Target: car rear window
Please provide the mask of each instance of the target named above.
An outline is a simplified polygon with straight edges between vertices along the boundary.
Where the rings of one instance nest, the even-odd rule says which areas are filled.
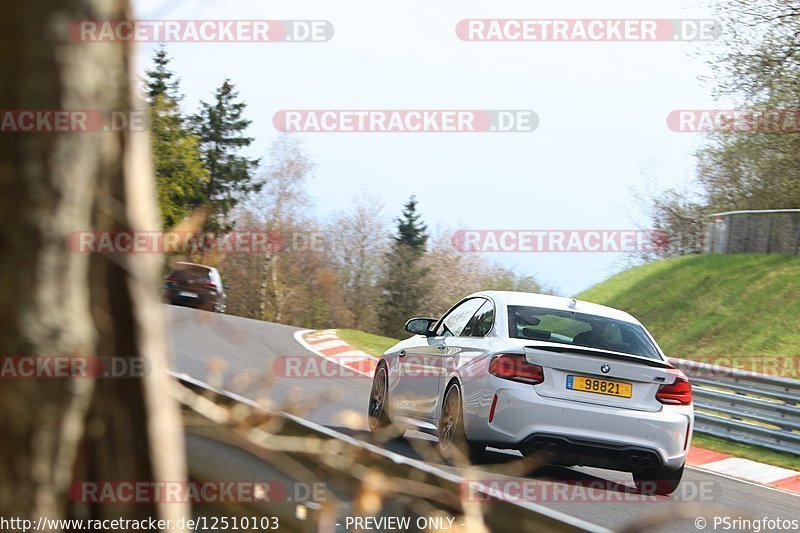
[[[194,265],[183,265],[179,264],[174,266],[170,276],[182,280],[198,280],[196,279],[206,280],[211,278],[211,273],[210,269]]]
[[[659,352],[643,328],[639,325],[600,316],[577,312],[527,306],[508,306],[509,326],[509,335],[513,338],[535,340],[607,350],[661,360]]]

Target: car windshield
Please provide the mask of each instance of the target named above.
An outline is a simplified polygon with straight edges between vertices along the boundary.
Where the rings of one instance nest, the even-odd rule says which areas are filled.
[[[527,306],[508,306],[509,324],[509,335],[513,338],[528,339],[607,350],[661,360],[659,352],[643,328],[639,325],[600,316],[577,312]]]

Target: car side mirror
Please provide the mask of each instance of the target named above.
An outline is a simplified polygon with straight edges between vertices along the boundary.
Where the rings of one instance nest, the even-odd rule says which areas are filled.
[[[438,320],[431,318],[416,317],[408,320],[405,324],[405,330],[416,335],[423,335],[430,336],[430,327]]]

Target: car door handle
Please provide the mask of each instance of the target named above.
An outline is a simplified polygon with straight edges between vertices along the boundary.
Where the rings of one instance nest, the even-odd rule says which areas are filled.
[[[446,348],[446,344],[443,342],[441,342],[436,345],[437,349],[441,350],[445,350]]]
[[[399,357],[401,357],[401,358],[406,356],[406,351],[405,349],[401,349],[399,353]]]

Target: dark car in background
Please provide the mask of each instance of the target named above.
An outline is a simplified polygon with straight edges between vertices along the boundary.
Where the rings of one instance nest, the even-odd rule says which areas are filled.
[[[165,277],[164,296],[170,304],[191,307],[213,312],[224,313],[226,308],[227,296],[219,272],[216,268],[198,264],[185,262],[178,262],[173,267],[170,273]]]

